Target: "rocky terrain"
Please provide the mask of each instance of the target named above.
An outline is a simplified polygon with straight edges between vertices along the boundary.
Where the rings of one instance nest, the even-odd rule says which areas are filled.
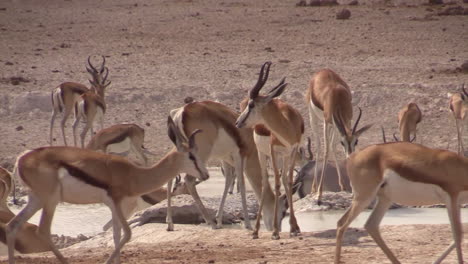
[[[145,147],[158,154],[151,161],[159,160],[172,146],[166,135],[166,119],[170,110],[181,106],[185,97],[190,96],[198,100],[217,100],[235,109],[256,81],[261,64],[268,60],[273,62],[267,89],[277,84],[283,76],[289,84],[282,98],[300,111],[306,120],[308,116],[304,95],[312,74],[323,67],[331,68],[341,75],[353,91],[354,112],[360,106],[363,111],[361,125],[373,123],[374,127],[360,138],[359,148],[381,142],[380,125],[391,134],[397,131],[397,111],[410,101],[417,102],[423,113],[423,119],[419,126],[417,141],[429,146],[456,150],[456,133],[453,118],[448,110],[447,92],[456,92],[463,83],[468,83],[468,21],[466,1],[380,0],[337,1],[338,5],[317,5],[317,1],[248,0],[79,0],[46,0],[40,1],[2,0],[0,7],[0,165],[12,169],[16,156],[25,150],[47,145],[51,113],[50,92],[62,82],[73,81],[88,85],[85,63],[89,55],[97,65],[102,54],[106,58],[111,84],[106,91],[107,112],[104,126],[125,122],[137,123],[146,129]],[[147,224],[134,229],[134,239],[123,251],[123,263],[301,263],[311,261],[318,263],[331,263],[333,256],[335,230],[305,234],[298,238],[289,238],[285,232],[281,241],[271,241],[268,233],[264,232],[259,240],[252,240],[247,232],[242,230],[212,230],[198,226],[179,226],[175,232],[166,233],[162,224]],[[451,242],[449,226],[419,226],[382,227],[384,239],[404,263],[428,263]],[[386,257],[365,232],[360,229],[347,232],[342,258],[347,263],[389,263]],[[102,263],[110,251],[109,234],[100,243],[79,247],[63,250],[72,263]],[[21,257],[17,263],[56,263],[55,257],[48,253]],[[56,121],[53,145],[64,144]],[[72,143],[70,119],[66,129],[68,141]],[[455,263],[455,256],[451,254],[447,263]],[[309,125],[306,121],[306,135],[310,136]],[[148,241],[138,240],[138,237],[148,237]]]

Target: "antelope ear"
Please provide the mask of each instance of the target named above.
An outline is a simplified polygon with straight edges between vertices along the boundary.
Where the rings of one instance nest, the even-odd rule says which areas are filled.
[[[285,83],[285,78],[283,78],[280,83],[269,92],[266,97],[268,101],[272,100],[274,98],[279,96],[283,93],[285,89],[288,84],[289,83]]]
[[[367,125],[366,125],[359,129],[355,132],[355,135],[359,137],[360,135],[372,127],[373,124],[369,124]]]
[[[93,80],[92,80],[88,80],[93,87],[97,87],[96,81],[95,83]]]

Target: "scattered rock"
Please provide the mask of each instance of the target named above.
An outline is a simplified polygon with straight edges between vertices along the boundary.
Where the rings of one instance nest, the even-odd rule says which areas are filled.
[[[307,6],[307,4],[306,0],[300,0],[297,4],[296,2],[296,6]]]
[[[458,6],[450,6],[446,8],[440,12],[437,13],[437,15],[442,16],[447,16],[464,15],[468,15],[468,8],[463,8],[462,6]]]
[[[311,0],[309,3],[310,6],[333,6],[338,5],[338,2],[335,0]]]
[[[338,11],[336,15],[336,19],[341,20],[345,20],[350,18],[351,14],[351,12],[347,9],[343,9],[339,11]]]
[[[430,0],[427,2],[431,5],[439,5],[443,4],[443,0]]]
[[[24,130],[24,127],[20,125],[21,126],[17,126],[15,129],[16,131],[20,131]]]
[[[350,1],[348,5],[353,6],[357,5],[360,3],[356,0],[352,0],[351,3]]]
[[[187,104],[194,102],[194,98],[189,96],[184,99],[184,103]]]
[[[321,1],[319,0],[311,0],[309,4],[311,6],[320,6],[321,5]]]
[[[468,60],[464,62],[463,62],[461,66],[460,67],[460,68],[463,73],[468,73]]]
[[[62,48],[71,48],[71,44],[62,43],[59,47]]]
[[[30,82],[30,80],[20,76],[11,76],[13,77],[5,78],[0,78],[0,83],[9,83],[13,85],[19,85],[21,83],[26,83]]]
[[[335,0],[322,0],[320,1],[322,6],[332,6],[339,5],[339,3]]]
[[[5,61],[5,65],[12,66],[10,65],[14,65],[14,63],[7,61],[6,63]]]

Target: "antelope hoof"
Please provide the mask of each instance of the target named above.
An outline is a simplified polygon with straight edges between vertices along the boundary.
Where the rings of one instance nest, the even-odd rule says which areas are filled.
[[[174,225],[172,224],[168,224],[168,226],[166,230],[169,231],[174,231]]]
[[[259,238],[258,233],[258,231],[254,231],[252,234],[252,239],[258,239]]]
[[[301,235],[301,234],[300,230],[295,230],[290,232],[290,237],[296,237]]]
[[[279,240],[280,238],[279,234],[277,233],[273,233],[271,237],[272,240]]]

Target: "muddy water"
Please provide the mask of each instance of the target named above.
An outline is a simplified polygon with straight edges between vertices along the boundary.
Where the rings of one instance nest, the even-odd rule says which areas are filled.
[[[421,224],[449,224],[448,214],[446,208],[401,208],[397,209],[393,209],[388,211],[382,221],[381,225],[398,225]],[[305,212],[296,215],[298,219],[298,223],[302,231],[321,231],[336,228],[337,222],[345,212],[340,210],[329,211]],[[370,209],[363,212],[352,222],[351,227],[362,228],[370,214]],[[282,231],[289,231],[289,218],[285,218],[282,223]],[[468,209],[462,209],[461,218],[462,216],[462,222],[468,222]]]
[[[104,224],[111,219],[110,210],[105,206],[100,204],[84,205],[60,204],[57,208],[53,221],[52,232],[59,235],[75,236],[79,234],[83,234],[87,236],[95,235],[101,231]],[[382,222],[382,225],[423,224],[442,224],[449,223],[448,217],[446,209],[401,208],[388,211]],[[316,212],[305,212],[297,214],[299,224],[302,231],[318,231],[336,228],[336,223],[345,211],[318,211]],[[201,196],[210,197],[221,195],[224,187],[224,178],[216,168],[210,171],[211,178],[207,181],[196,186]],[[370,211],[365,211],[350,225],[353,227],[362,227],[369,215]],[[40,211],[28,222],[38,224],[40,217]],[[286,231],[290,230],[287,217],[282,224],[282,230]],[[465,222],[468,221],[468,209],[462,209],[462,218]],[[140,209],[148,206],[146,203],[141,203]],[[21,209],[19,208],[11,208],[16,213]]]

